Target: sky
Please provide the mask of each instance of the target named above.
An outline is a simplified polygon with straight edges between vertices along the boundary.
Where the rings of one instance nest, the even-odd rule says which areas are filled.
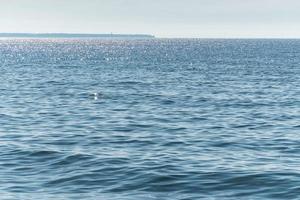
[[[268,38],[300,38],[300,0],[0,0],[0,32],[8,32],[55,33],[101,33],[140,34],[152,34],[158,37],[219,38],[255,38],[259,37]]]

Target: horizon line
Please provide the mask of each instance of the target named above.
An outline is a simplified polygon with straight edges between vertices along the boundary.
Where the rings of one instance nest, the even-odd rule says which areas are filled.
[[[157,36],[153,34],[133,33],[82,33],[60,32],[0,32],[0,38],[123,38],[144,38],[167,39],[296,39],[300,39],[300,37],[295,37],[261,36],[231,36],[219,37],[201,36],[197,37],[193,36],[189,37],[190,36]]]

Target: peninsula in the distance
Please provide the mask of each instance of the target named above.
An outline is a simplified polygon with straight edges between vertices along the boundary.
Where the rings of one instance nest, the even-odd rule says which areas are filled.
[[[0,33],[0,37],[5,38],[126,38],[131,39],[129,38],[138,39],[144,39],[155,38],[155,36],[154,35],[142,34],[91,34],[71,33]]]

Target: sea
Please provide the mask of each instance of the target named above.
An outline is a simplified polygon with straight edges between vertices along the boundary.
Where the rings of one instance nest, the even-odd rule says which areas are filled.
[[[79,199],[96,200],[225,200],[300,199],[300,40],[291,39],[88,39],[5,38],[0,40],[0,200],[53,200]]]

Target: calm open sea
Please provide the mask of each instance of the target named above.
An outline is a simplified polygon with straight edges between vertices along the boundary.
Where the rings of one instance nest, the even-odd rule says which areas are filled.
[[[300,199],[300,40],[223,40],[169,39],[131,40],[61,39],[1,39],[0,44],[0,200],[55,199],[152,200],[243,199]]]

